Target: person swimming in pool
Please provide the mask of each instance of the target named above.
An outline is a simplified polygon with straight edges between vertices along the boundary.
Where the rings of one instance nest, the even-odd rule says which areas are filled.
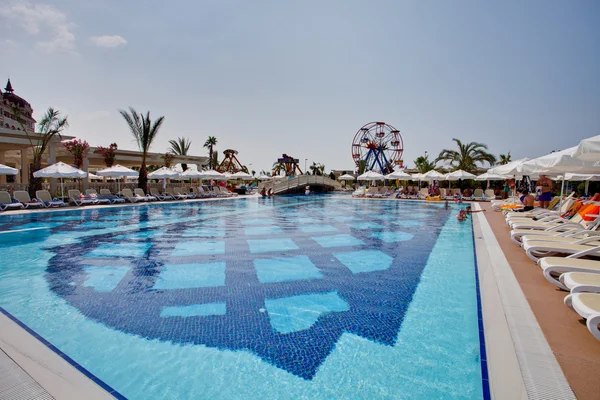
[[[465,209],[461,209],[457,215],[456,217],[458,221],[465,221],[467,218],[467,211]]]
[[[540,208],[548,208],[550,203],[552,199],[552,194],[553,182],[548,178],[544,175],[540,175],[539,179],[536,184],[542,188],[542,192],[539,196],[538,200],[540,201]]]

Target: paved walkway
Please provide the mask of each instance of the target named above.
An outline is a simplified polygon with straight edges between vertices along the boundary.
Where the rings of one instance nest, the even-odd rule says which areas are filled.
[[[515,275],[546,338],[570,385],[578,399],[598,399],[600,395],[600,343],[589,333],[583,320],[574,312],[564,305],[563,300],[568,293],[558,289],[546,281],[542,274],[541,269],[526,256],[524,251],[510,240],[510,229],[504,221],[502,214],[491,210],[488,203],[479,203],[486,211],[485,215]]]
[[[11,400],[15,399],[24,400],[50,400],[55,399],[35,381],[0,348],[0,400]]]

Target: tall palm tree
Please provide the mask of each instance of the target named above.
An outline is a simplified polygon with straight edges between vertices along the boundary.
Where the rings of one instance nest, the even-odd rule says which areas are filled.
[[[142,190],[147,191],[147,184],[148,180],[147,175],[147,168],[146,163],[147,155],[153,142],[157,135],[165,117],[163,115],[154,121],[151,120],[149,110],[145,115],[136,113],[138,112],[133,107],[129,107],[129,112],[122,110],[118,110],[127,123],[142,155],[142,161],[139,173],[138,183],[138,187],[144,189]]]
[[[203,147],[208,148],[209,150],[209,169],[213,169],[213,146],[216,146],[217,142],[217,138],[213,136],[209,136],[205,143]]]
[[[49,107],[46,113],[38,123],[38,134],[34,137],[30,136],[28,131],[25,127],[21,118],[19,108],[15,106],[13,109],[13,114],[21,126],[23,131],[27,134],[28,139],[33,149],[33,158],[30,170],[30,176],[29,193],[32,198],[36,196],[36,191],[42,189],[42,179],[33,177],[33,173],[41,169],[41,165],[44,154],[55,137],[61,139],[61,134],[69,125],[67,116],[61,118],[59,110]]]
[[[414,162],[415,166],[419,171],[419,173],[425,173],[435,168],[435,162],[433,162],[429,161],[428,156],[428,155],[424,156],[419,156]]]
[[[170,147],[168,151],[173,154],[184,156],[188,155],[189,150],[191,145],[191,140],[183,137],[178,137],[177,140],[169,140]],[[187,171],[187,166],[186,162],[181,164],[183,171]]]
[[[441,161],[449,161],[455,170],[461,169],[465,171],[470,172],[476,169],[478,163],[484,163],[486,162],[492,165],[496,162],[496,157],[486,151],[489,148],[485,144],[477,142],[472,142],[464,144],[458,139],[454,138],[453,139],[459,150],[454,150],[446,149],[442,150],[436,160],[436,162]]]
[[[504,154],[500,154],[499,156],[500,160],[496,163],[499,165],[504,165],[509,163],[510,161],[511,163],[511,155],[509,151],[506,155]]]

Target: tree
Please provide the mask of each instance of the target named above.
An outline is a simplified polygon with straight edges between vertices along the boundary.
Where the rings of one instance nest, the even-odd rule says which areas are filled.
[[[46,113],[38,123],[38,134],[34,137],[31,136],[25,127],[20,116],[20,110],[17,106],[13,106],[13,114],[27,136],[30,143],[33,148],[33,158],[30,171],[30,175],[29,194],[33,199],[36,195],[36,191],[42,189],[42,179],[33,177],[33,173],[41,169],[41,165],[44,154],[55,137],[61,139],[61,133],[69,126],[68,121],[68,117],[61,118],[59,110],[49,107]]]
[[[136,113],[138,112],[132,107],[130,107],[128,112],[124,110],[118,110],[127,123],[142,155],[142,162],[140,168],[138,182],[138,187],[146,191],[147,191],[147,181],[148,183],[146,161],[148,152],[164,121],[164,115],[153,121],[151,120],[149,110],[145,115]]]
[[[182,137],[178,137],[177,140],[169,140],[170,147],[167,151],[175,155],[187,156],[191,145],[191,140]],[[187,171],[187,166],[186,162],[181,164],[183,171]]]
[[[64,147],[73,155],[73,165],[80,170],[83,166],[84,157],[86,150],[90,147],[87,141],[83,141],[78,139],[74,139],[63,143]]]
[[[319,176],[323,175],[325,167],[323,164],[313,162],[311,166],[308,168],[312,171],[312,175],[319,175]]]
[[[496,162],[496,157],[486,151],[489,148],[485,144],[477,142],[472,142],[464,144],[458,139],[453,138],[453,140],[456,144],[459,150],[454,150],[446,149],[442,150],[436,160],[436,162],[441,161],[449,161],[455,170],[459,170],[460,169],[469,172],[474,171],[477,167],[477,162],[482,164],[486,162],[492,165]]]
[[[213,169],[217,169],[216,168],[219,164],[218,155],[218,151],[215,149],[214,149],[212,157],[212,161]]]
[[[509,151],[506,155],[504,154],[500,154],[499,156],[500,160],[496,163],[499,165],[504,165],[509,163],[510,161],[511,163],[511,155]]]
[[[424,156],[421,156],[417,158],[414,162],[415,166],[419,171],[419,173],[425,173],[435,168],[435,162],[433,162],[429,161],[428,156],[428,155]]]
[[[166,168],[170,168],[175,157],[172,153],[168,152],[163,155],[164,165]],[[184,163],[183,165],[182,163],[182,169],[183,167]]]
[[[97,146],[95,152],[100,154],[103,156],[106,167],[109,168],[113,166],[115,162],[116,156],[116,150],[118,149],[118,145],[115,143],[113,143],[108,147]]]
[[[209,136],[203,146],[204,147],[209,149],[209,169],[213,169],[213,147],[216,146],[217,142],[217,138],[213,136]]]

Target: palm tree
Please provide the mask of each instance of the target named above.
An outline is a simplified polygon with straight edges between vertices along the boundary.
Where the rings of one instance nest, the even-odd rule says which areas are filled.
[[[414,162],[415,166],[419,171],[419,173],[425,173],[435,168],[435,162],[430,162],[427,155],[424,156],[419,156]]]
[[[148,183],[147,172],[146,159],[152,143],[156,137],[161,126],[164,121],[164,115],[153,121],[151,120],[149,110],[145,115],[136,113],[138,112],[132,107],[130,107],[128,112],[124,110],[118,110],[127,123],[142,155],[142,161],[139,173],[138,183],[138,187],[144,189],[142,190],[147,191],[147,181]]]
[[[210,149],[209,150],[209,169],[213,169],[213,148],[217,143],[217,138],[213,136],[209,136],[205,143],[203,147]]]
[[[500,161],[497,162],[498,165],[504,165],[509,163],[510,161],[511,163],[511,155],[509,151],[505,156],[505,154],[501,154],[499,155]]]
[[[482,163],[486,162],[492,165],[496,162],[496,157],[486,151],[488,147],[485,144],[477,142],[472,142],[464,144],[459,140],[453,137],[453,141],[458,145],[458,151],[446,149],[442,150],[436,160],[436,162],[441,161],[449,161],[455,170],[459,170],[460,169],[469,172],[475,170],[477,166],[476,163]]]
[[[38,133],[39,137],[31,137],[23,124],[18,107],[13,107],[13,113],[27,136],[30,143],[33,148],[33,158],[30,170],[30,177],[29,193],[32,198],[36,196],[36,191],[42,189],[42,179],[33,177],[33,173],[41,169],[41,165],[44,154],[55,137],[61,138],[61,133],[69,126],[68,121],[68,117],[61,118],[59,110],[49,107],[46,113],[38,123]]]
[[[178,137],[177,140],[169,140],[170,147],[168,151],[173,154],[178,155],[184,156],[188,155],[189,150],[191,145],[191,140],[182,137]],[[183,171],[187,171],[187,166],[186,162],[181,164]]]

